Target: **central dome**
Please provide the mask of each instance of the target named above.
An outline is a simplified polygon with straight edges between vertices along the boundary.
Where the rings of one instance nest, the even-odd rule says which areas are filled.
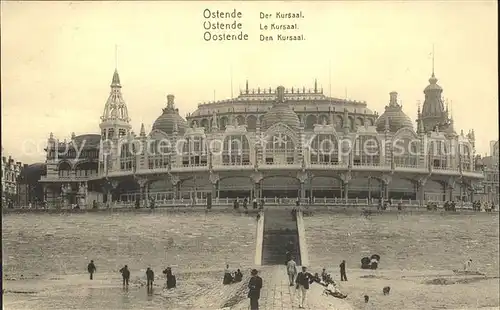
[[[179,114],[178,109],[174,109],[174,95],[167,95],[167,107],[163,109],[163,114],[158,117],[152,126],[152,130],[158,130],[163,132],[167,134],[171,134],[175,131],[175,126],[177,126],[178,133],[183,134],[188,127],[187,123]]]
[[[277,123],[282,123],[288,126],[293,129],[297,129],[300,125],[300,121],[296,113],[285,103],[284,92],[285,90],[283,86],[279,86],[277,89],[277,97],[276,102],[270,110],[264,115],[263,120],[264,121],[263,128],[265,130]]]
[[[400,129],[406,127],[413,128],[413,124],[411,120],[402,110],[401,105],[397,104],[397,92],[390,92],[390,101],[389,105],[385,107],[385,111],[376,121],[376,127],[377,131],[385,131],[385,125],[387,118],[389,122],[389,128],[390,132],[396,132]]]

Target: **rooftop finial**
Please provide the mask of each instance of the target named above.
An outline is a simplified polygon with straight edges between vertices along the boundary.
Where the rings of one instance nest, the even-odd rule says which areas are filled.
[[[248,80],[247,78],[246,83],[245,93],[248,94],[249,92]]]
[[[167,97],[167,109],[170,110],[174,110],[174,102],[175,96],[171,94],[168,94]]]
[[[315,79],[314,89],[314,93],[317,93],[317,79]]]
[[[115,44],[115,70],[117,70],[117,44]]]
[[[432,74],[433,78],[435,75],[434,72],[435,74],[434,67],[434,55],[435,57],[434,48],[434,43],[432,46]]]

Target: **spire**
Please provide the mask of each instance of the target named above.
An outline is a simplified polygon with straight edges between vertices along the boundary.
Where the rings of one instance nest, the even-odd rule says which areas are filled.
[[[434,49],[434,43],[432,46],[432,77],[435,77],[434,64],[435,66],[434,59],[435,54]]]
[[[116,71],[118,66],[117,65],[117,46],[115,43],[115,69]]]
[[[315,79],[314,88],[314,93],[317,93],[317,89],[318,91],[317,86],[317,79]]]
[[[146,135],[144,123],[141,123],[140,134],[141,137],[145,137]]]
[[[117,69],[115,69],[112,80],[111,87],[121,88],[120,80],[119,75]]]
[[[116,68],[113,75],[111,86],[110,84],[111,89],[110,94],[106,102],[101,120],[104,122],[107,121],[120,121],[124,122],[128,124],[130,120],[127,107],[121,92],[121,88],[120,79]]]
[[[432,54],[431,52],[432,60],[432,72],[430,80],[429,78],[429,83],[432,84],[436,84],[438,80],[435,76],[435,56],[434,49],[434,45],[433,43]]]
[[[248,94],[249,92],[249,90],[248,79],[246,80],[246,84],[245,93]]]

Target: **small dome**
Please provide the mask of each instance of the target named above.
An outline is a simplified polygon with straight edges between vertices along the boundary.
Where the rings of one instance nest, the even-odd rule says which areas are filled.
[[[158,117],[152,126],[152,130],[159,130],[167,134],[171,134],[174,132],[175,124],[177,124],[177,129],[180,134],[183,134],[188,127],[187,121],[180,116],[178,110],[174,108],[174,95],[167,95],[167,107],[163,109],[163,114]]]
[[[375,123],[377,131],[384,131],[387,118],[389,122],[389,128],[390,132],[396,132],[402,128],[407,127],[413,128],[413,124],[410,118],[402,111],[402,107],[397,102],[397,92],[391,92],[389,105],[385,107],[384,113],[377,119]]]
[[[377,119],[376,124],[377,131],[385,131],[385,124],[386,118],[389,118],[389,130],[392,132],[396,132],[400,129],[406,127],[413,128],[413,124],[409,117],[401,110],[395,110],[386,108],[386,111]]]
[[[78,148],[80,148],[84,142],[83,148],[98,148],[100,147],[101,135],[97,134],[86,134],[82,135],[76,136],[72,139],[74,145]]]
[[[296,113],[285,103],[284,96],[284,87],[280,85],[277,89],[277,101],[269,111],[264,115],[263,120],[264,121],[263,128],[264,130],[268,128],[277,123],[282,123],[288,126],[293,129],[298,129],[300,125],[300,121]]]

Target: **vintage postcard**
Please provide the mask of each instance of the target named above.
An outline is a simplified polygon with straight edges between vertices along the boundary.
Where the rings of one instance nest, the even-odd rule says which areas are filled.
[[[499,258],[498,17],[496,1],[11,1],[1,1],[2,218],[2,300],[4,309],[177,309],[267,309],[367,309],[390,310],[449,309],[499,309]]]

